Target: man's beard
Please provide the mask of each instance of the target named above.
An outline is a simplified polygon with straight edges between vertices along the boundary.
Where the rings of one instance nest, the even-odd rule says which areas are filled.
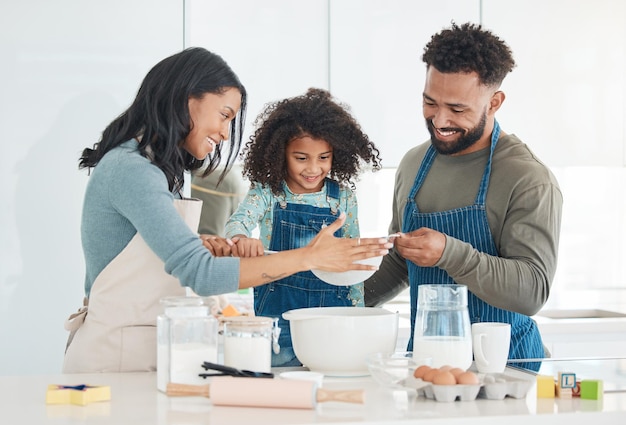
[[[486,125],[487,115],[485,110],[479,123],[475,127],[464,134],[457,140],[453,142],[443,142],[437,138],[436,132],[431,120],[426,119],[426,125],[431,137],[431,143],[438,153],[445,155],[452,155],[461,152],[475,144],[483,135]],[[449,127],[440,129],[443,131],[452,131],[463,132],[462,129]]]

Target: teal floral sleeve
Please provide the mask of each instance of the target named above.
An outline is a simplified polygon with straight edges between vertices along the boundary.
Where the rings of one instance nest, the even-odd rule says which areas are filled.
[[[348,188],[342,188],[341,193],[342,207],[346,214],[346,221],[343,226],[344,236],[350,238],[359,238],[360,234],[358,218],[358,203],[356,195],[353,191]],[[364,285],[362,282],[352,285],[350,288],[350,297],[354,306],[360,307],[364,307]]]
[[[271,201],[268,197],[267,191],[260,185],[256,184],[248,192],[245,197],[236,210],[227,221],[225,228],[225,234],[228,239],[238,234],[243,234],[249,238],[271,207]]]
[[[358,219],[358,205],[356,195],[357,194],[347,188],[342,188],[340,194],[341,204],[341,208],[346,214],[346,220],[342,228],[343,230],[344,237],[353,238],[358,238],[360,235]]]

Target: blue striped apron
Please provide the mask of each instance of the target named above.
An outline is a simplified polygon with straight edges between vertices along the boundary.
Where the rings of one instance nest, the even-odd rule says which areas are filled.
[[[479,251],[491,255],[497,256],[498,252],[492,237],[488,222],[485,203],[490,177],[493,155],[500,133],[499,123],[495,122],[491,140],[490,154],[474,204],[468,206],[447,211],[428,213],[420,213],[415,201],[416,195],[423,183],[437,154],[434,148],[430,146],[423,160],[408,198],[404,213],[403,232],[407,233],[422,227],[430,228],[471,244]],[[544,358],[544,353],[542,340],[535,322],[528,316],[494,307],[488,304],[468,290],[468,307],[471,323],[484,322],[503,322],[511,324],[511,337],[509,359]],[[425,284],[439,284],[464,283],[454,281],[445,270],[435,267],[420,267],[407,259],[410,284],[411,316],[411,332],[407,350],[412,350],[417,303],[418,285]],[[515,366],[538,371],[540,362],[516,363]]]

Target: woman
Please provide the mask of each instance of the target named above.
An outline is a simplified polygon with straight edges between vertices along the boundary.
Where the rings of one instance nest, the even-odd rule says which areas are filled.
[[[202,202],[182,199],[184,172],[197,169],[207,160],[207,174],[216,169],[221,160],[221,141],[231,140],[224,173],[229,169],[240,147],[246,104],[246,91],[235,74],[220,57],[201,48],[191,48],[167,58],[155,65],[146,76],[132,105],[106,128],[99,143],[84,150],[79,163],[79,168],[88,168],[91,172],[84,199],[81,234],[86,266],[85,305],[67,321],[66,328],[71,331],[63,368],[65,373],[128,371],[153,371],[156,367],[156,341],[155,320],[160,310],[159,299],[166,296],[184,295],[186,286],[201,296],[215,295],[264,284],[300,271],[316,268],[332,271],[372,269],[353,261],[388,253],[386,240],[361,239],[357,242],[334,238],[333,234],[343,223],[346,217],[341,217],[325,229],[305,248],[265,257],[247,258],[229,257],[231,242],[215,236],[199,238],[196,232]]]

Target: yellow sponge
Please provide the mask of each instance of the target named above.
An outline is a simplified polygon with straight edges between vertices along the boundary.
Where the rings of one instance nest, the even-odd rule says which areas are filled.
[[[555,398],[555,381],[553,376],[543,375],[536,375],[537,387],[537,398]]]
[[[110,400],[111,395],[109,386],[101,386],[79,385],[75,386],[49,385],[46,394],[46,404],[68,404],[81,405],[83,406],[93,402],[106,401]]]

